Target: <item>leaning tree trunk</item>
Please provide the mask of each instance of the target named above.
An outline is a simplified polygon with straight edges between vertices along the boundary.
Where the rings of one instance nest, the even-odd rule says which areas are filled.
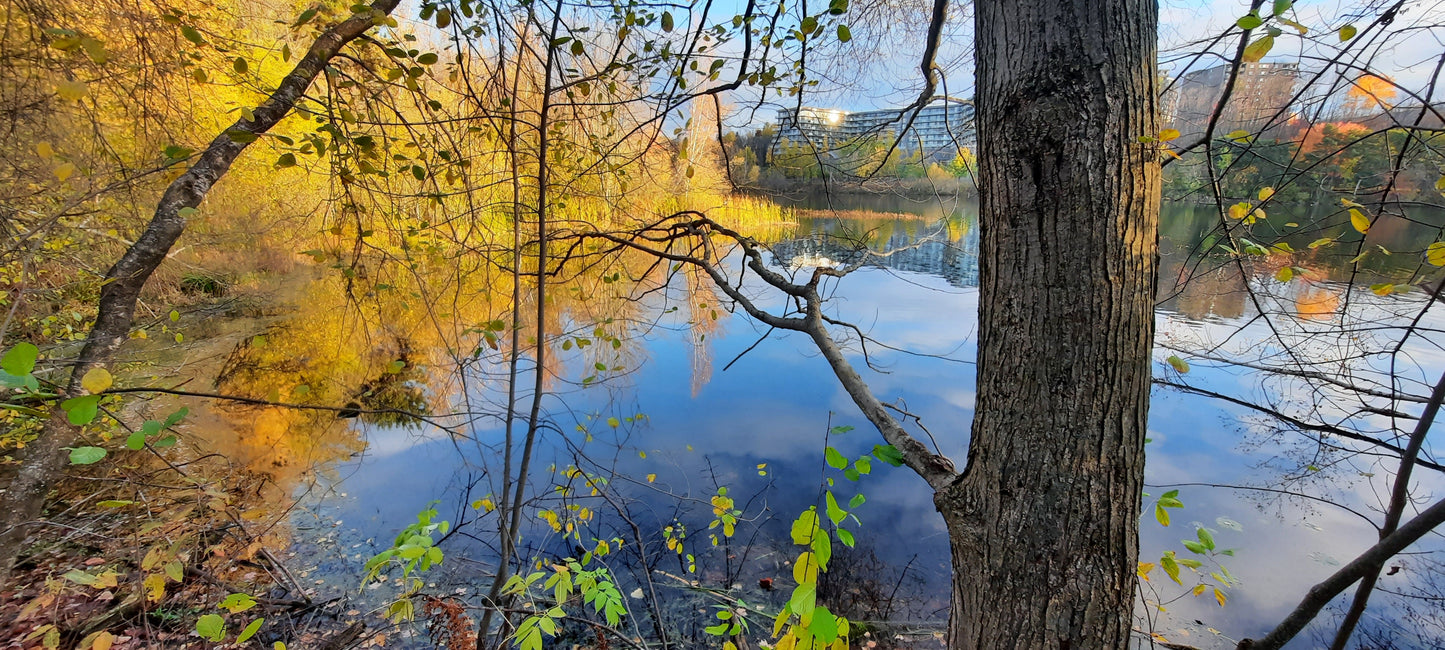
[[[981,264],[977,398],[968,465],[963,477],[935,495],[950,532],[954,581],[948,648],[1102,649],[1127,647],[1133,605],[1147,410],[1150,390],[1160,182],[1157,146],[1139,141],[1156,133],[1156,3],[1152,0],[976,0],[975,5],[980,188]]]
[[[97,318],[74,365],[64,394],[78,394],[81,377],[90,369],[108,365],[123,342],[127,339],[140,292],[187,227],[186,210],[196,208],[249,144],[280,122],[292,109],[310,85],[342,48],[379,23],[396,8],[400,0],[373,0],[368,11],[358,12],[320,34],[290,73],[282,79],[275,90],[252,112],[253,118],[239,120],[215,138],[186,171],[166,188],[146,229],[108,272],[101,292]],[[56,407],[36,442],[26,448],[26,454],[5,495],[5,510],[0,513],[0,588],[7,585],[29,525],[39,518],[50,488],[65,466],[66,447],[78,441],[79,429],[67,421],[66,414]]]

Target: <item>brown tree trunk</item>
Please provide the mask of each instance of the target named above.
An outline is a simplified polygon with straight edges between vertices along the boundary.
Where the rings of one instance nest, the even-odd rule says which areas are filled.
[[[1153,334],[1160,182],[1157,146],[1139,140],[1156,134],[1156,3],[1152,0],[978,0],[975,4],[980,187],[981,269],[977,398],[968,465],[962,477],[935,495],[950,532],[954,577],[948,648],[980,648],[1100,649],[1127,647],[1132,615]]]
[[[108,272],[101,293],[97,318],[72,369],[66,394],[78,394],[80,379],[89,369],[109,365],[120,345],[127,339],[140,291],[186,229],[186,208],[196,208],[256,135],[265,133],[289,113],[312,82],[341,48],[373,27],[378,16],[385,17],[399,4],[399,0],[376,0],[370,5],[374,12],[357,13],[320,34],[294,68],[263,103],[253,110],[254,119],[242,119],[217,136],[182,175],[166,188],[146,229]],[[36,442],[26,448],[26,455],[4,495],[5,511],[0,513],[0,586],[5,586],[26,535],[27,526],[39,517],[53,482],[65,466],[66,448],[78,439],[79,429],[69,423],[64,412],[55,408]]]

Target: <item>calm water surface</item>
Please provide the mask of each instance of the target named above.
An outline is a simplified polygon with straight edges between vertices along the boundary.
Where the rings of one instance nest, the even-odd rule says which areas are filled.
[[[796,335],[771,331],[712,302],[702,309],[686,303],[704,294],[695,289],[646,300],[628,328],[620,371],[583,385],[602,353],[593,348],[564,352],[543,405],[548,425],[535,458],[524,546],[539,556],[567,556],[571,547],[534,514],[564,504],[549,486],[569,483],[565,473],[573,465],[610,478],[611,490],[628,497],[626,514],[649,532],[678,520],[688,526],[700,577],[718,587],[730,582],[745,601],[775,604],[786,596],[758,588],[759,578],[790,576],[778,543],[791,519],[818,497],[828,426],[856,427],[828,441],[849,456],[865,455],[879,441],[808,340]],[[874,369],[863,374],[876,393],[919,416],[945,455],[964,459],[974,404],[975,317],[978,298],[976,207],[893,198],[800,200],[813,209],[772,246],[772,264],[784,270],[855,260],[859,241],[876,251],[914,246],[885,258],[833,285],[833,314],[853,322],[882,344],[868,348]],[[1222,559],[1238,583],[1222,609],[1211,596],[1191,597],[1156,571],[1151,578],[1168,612],[1139,607],[1170,640],[1206,647],[1233,647],[1227,639],[1260,634],[1280,619],[1313,584],[1373,542],[1374,528],[1346,510],[1258,491],[1187,485],[1149,488],[1145,509],[1165,489],[1178,489],[1184,505],[1166,529],[1147,516],[1141,526],[1141,560],[1153,560],[1169,549],[1188,556],[1180,542],[1205,525],[1234,556]],[[499,491],[501,423],[483,417],[469,427],[470,440],[437,430],[358,423],[349,435],[363,439],[352,457],[322,465],[302,492],[302,506],[294,516],[298,571],[322,593],[356,593],[364,561],[432,501],[454,523],[478,515],[468,504]],[[868,499],[857,511],[859,547],[840,564],[860,590],[836,592],[863,612],[905,622],[924,634],[946,618],[948,566],[946,533],[924,482],[906,470],[879,464],[858,486]],[[1153,394],[1146,475],[1150,485],[1207,484],[1278,487],[1297,475],[1313,449],[1291,435],[1277,436],[1268,422],[1244,407],[1157,387]],[[1226,342],[1220,353],[1246,352],[1266,336],[1235,270],[1207,271],[1183,292],[1172,290],[1188,250],[1215,219],[1206,207],[1167,206],[1162,230],[1165,253],[1158,324],[1161,343]],[[427,575],[437,591],[470,595],[486,590],[482,576],[493,567],[494,523],[486,519],[446,541],[447,567]],[[1363,461],[1290,484],[1365,510],[1377,504],[1385,473]],[[1275,300],[1304,304],[1318,295],[1360,301],[1384,315],[1418,306],[1421,296],[1343,295],[1341,270],[1321,261],[1315,281],[1271,289]],[[1187,379],[1200,386],[1252,398],[1289,401],[1297,387],[1264,385],[1253,374],[1196,361]],[[706,499],[725,484],[747,517],[730,549],[711,548]],[[596,511],[585,538],[631,537],[610,503],[583,495],[576,502]],[[476,405],[498,403],[497,364],[474,370],[464,389]],[[1443,366],[1439,352],[1420,341],[1421,376]],[[708,618],[673,603],[674,626]],[[867,219],[829,217],[829,208],[880,212]],[[626,593],[638,584],[638,573],[619,568]],[[683,576],[683,561],[669,561],[660,568],[671,576]],[[748,285],[765,305],[782,305],[762,288]],[[363,590],[362,602],[382,600],[383,589]],[[672,577],[660,577],[661,588],[683,593]],[[1264,268],[1250,286],[1266,287],[1270,270]],[[1155,374],[1169,374],[1160,349]],[[1308,321],[1301,321],[1299,339],[1308,341]],[[1318,642],[1304,637],[1292,647],[1312,647]],[[1319,233],[1300,233],[1305,244]]]

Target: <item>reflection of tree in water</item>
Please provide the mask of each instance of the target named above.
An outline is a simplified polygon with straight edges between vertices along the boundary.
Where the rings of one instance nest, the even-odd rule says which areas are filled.
[[[959,217],[932,223],[914,219],[898,220],[813,219],[805,221],[806,235],[770,245],[775,265],[793,269],[821,266],[843,267],[862,266],[925,274],[942,278],[955,287],[977,287],[979,279],[977,231]]]
[[[878,556],[877,550],[864,541],[854,548],[840,546],[829,561],[829,570],[819,574],[818,594],[820,601],[827,602],[834,613],[846,616],[856,624],[902,628],[910,622],[928,621],[936,622],[945,617],[939,613],[947,608],[947,603],[925,578],[916,556],[903,564],[889,563]]]
[[[358,417],[364,422],[377,425],[410,428],[421,427],[422,421],[415,416],[429,414],[429,404],[425,390],[427,375],[409,357],[407,346],[404,341],[398,341],[402,351],[398,359],[386,367],[383,374],[363,384],[354,395],[354,399],[347,404],[347,409],[338,413],[340,417]]]
[[[713,370],[713,350],[711,340],[721,332],[721,321],[719,315],[719,300],[715,286],[700,270],[690,268],[683,271],[686,282],[686,292],[691,316],[689,321],[691,340],[690,352],[691,370],[691,393],[694,398],[711,378]]]

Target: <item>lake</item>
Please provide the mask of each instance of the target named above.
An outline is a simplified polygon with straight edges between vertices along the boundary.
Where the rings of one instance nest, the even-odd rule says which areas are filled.
[[[624,265],[617,280],[591,270],[557,286],[547,330],[558,334],[542,401],[543,426],[532,462],[522,546],[525,557],[566,558],[581,541],[621,538],[628,549],[641,531],[662,613],[680,648],[703,643],[700,628],[712,622],[710,603],[736,600],[775,611],[789,591],[787,526],[832,476],[841,499],[855,487],[823,463],[826,444],[855,459],[881,442],[805,337],[769,329],[736,312],[702,280],[679,274],[649,293],[633,290],[663,271]],[[235,392],[430,409],[445,428],[394,417],[345,419],[264,409],[222,408],[240,440],[277,474],[296,504],[287,514],[296,579],[321,596],[349,596],[373,624],[396,582],[361,589],[365,562],[431,503],[461,531],[442,543],[448,559],[425,575],[426,591],[478,603],[497,558],[495,518],[486,507],[502,490],[506,334],[497,329],[495,350],[475,325],[504,317],[494,286],[458,271],[440,290],[348,298],[330,275],[300,291],[295,309],[235,351],[217,386]],[[1373,526],[1347,509],[1278,491],[1305,492],[1371,515],[1387,492],[1389,459],[1351,454],[1348,442],[1325,445],[1279,427],[1245,405],[1158,385],[1152,399],[1140,561],[1154,562],[1206,527],[1220,551],[1200,569],[1202,576],[1222,563],[1232,578],[1222,607],[1211,588],[1197,597],[1155,569],[1141,589],[1140,626],[1178,643],[1219,649],[1268,630],[1316,583],[1376,540]],[[977,207],[967,201],[841,196],[796,198],[793,224],[767,228],[772,266],[787,271],[867,259],[865,267],[830,285],[832,313],[869,335],[867,370],[855,336],[853,360],[877,395],[918,416],[944,455],[963,460],[973,411],[978,267]],[[1281,283],[1279,263],[1234,264],[1223,254],[1192,255],[1220,217],[1213,207],[1171,203],[1163,212],[1156,377],[1287,409],[1321,408],[1302,385],[1194,356],[1182,377],[1166,361],[1175,348],[1210,349],[1222,359],[1267,357],[1272,326],[1307,355],[1335,355],[1341,344],[1320,334],[1338,328],[1342,305],[1385,323],[1401,323],[1427,300],[1420,290],[1383,296],[1343,284],[1353,273],[1390,278],[1419,265],[1419,256],[1378,254],[1349,266],[1350,255],[1310,252],[1309,242],[1344,232],[1320,228],[1289,234],[1303,278]],[[820,599],[838,613],[879,623],[905,647],[935,647],[947,612],[948,540],[925,483],[910,472],[878,462],[855,486],[867,498],[856,510],[857,548],[839,552]],[[722,485],[743,513],[736,536],[713,543],[711,499]],[[1416,363],[1407,376],[1431,383],[1445,364],[1432,333],[1406,343]],[[1372,603],[1368,624],[1388,630],[1405,611],[1399,598],[1381,592]],[[1380,587],[1398,591],[1419,580],[1424,564],[1403,556]],[[613,567],[625,595],[646,584],[635,559],[620,551]],[[1167,529],[1154,519],[1153,503],[1171,489],[1182,503]],[[1371,233],[1382,249],[1410,250],[1422,234]],[[623,627],[650,636],[644,598],[627,599],[637,612]],[[785,306],[777,294],[749,281],[744,288],[770,309]],[[531,387],[531,363],[524,361],[517,401],[525,413]],[[1340,412],[1339,423],[1378,423],[1379,414]],[[1359,374],[1382,371],[1369,360],[1340,357]],[[1333,206],[1300,206],[1300,223],[1332,211]],[[663,528],[685,536],[681,554],[667,548]],[[1439,488],[1437,472],[1419,472],[1422,493]],[[1445,330],[1438,313],[1426,312],[1424,329]],[[763,639],[772,617],[758,615],[753,636]],[[1305,633],[1291,647],[1315,647],[1321,641]],[[1260,308],[1291,317],[1261,321]]]

